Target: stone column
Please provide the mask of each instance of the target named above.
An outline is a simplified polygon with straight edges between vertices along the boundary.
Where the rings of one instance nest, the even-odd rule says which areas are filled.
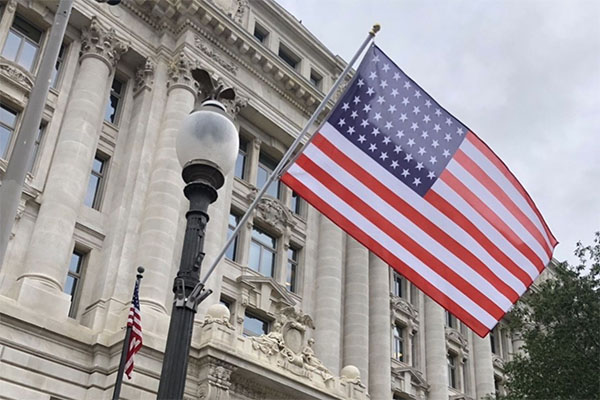
[[[140,303],[147,308],[167,315],[171,308],[166,306],[167,299],[171,297],[173,277],[171,271],[176,259],[181,255],[181,243],[177,242],[178,225],[181,213],[187,203],[183,193],[184,182],[181,176],[182,168],[176,156],[175,141],[182,121],[194,107],[197,90],[197,85],[191,75],[191,71],[196,65],[182,52],[172,60],[168,70],[169,80],[167,98],[159,131],[159,135],[151,168],[150,181],[146,198],[140,231],[136,265],[142,265],[146,270],[140,292]]]
[[[475,373],[476,394],[476,398],[480,399],[489,394],[493,396],[495,392],[494,376],[491,347],[489,335],[487,335],[484,339],[473,333],[473,341]]]
[[[116,37],[114,29],[109,30],[101,26],[97,19],[93,17],[90,27],[83,34],[79,73],[73,86],[69,101],[65,111],[62,127],[48,176],[42,202],[30,242],[24,268],[25,272],[18,278],[20,286],[17,300],[28,306],[53,315],[66,317],[70,306],[70,298],[63,291],[73,245],[72,239],[77,216],[84,199],[99,136],[99,130],[103,119],[111,73],[121,54],[127,50],[127,45]]]
[[[448,390],[449,383],[448,376],[448,371],[447,350],[446,346],[444,309],[429,297],[425,295],[425,335],[426,367],[427,381],[430,386],[428,399],[433,400],[447,400],[449,395]]]
[[[369,371],[369,393],[372,399],[391,400],[391,321],[389,275],[389,266],[373,253],[369,253]]]
[[[368,250],[352,237],[348,236],[346,246],[344,314],[344,330],[343,365],[353,365],[359,369],[362,382],[368,384],[369,356],[369,301],[369,259]]]
[[[0,49],[3,49],[8,35],[9,30],[12,25],[14,18],[17,4],[17,0],[10,0],[6,3],[0,22]]]
[[[340,321],[342,301],[342,250],[343,232],[324,215],[320,215],[319,230],[319,240],[317,265],[315,323],[316,327],[315,336],[315,354],[334,375],[338,375],[340,368],[340,345],[341,325]]]

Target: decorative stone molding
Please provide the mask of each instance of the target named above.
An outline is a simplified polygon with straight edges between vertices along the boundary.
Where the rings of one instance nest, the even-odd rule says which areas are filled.
[[[108,29],[100,24],[97,17],[93,16],[91,20],[89,28],[83,31],[82,38],[82,44],[80,54],[80,60],[88,56],[93,56],[101,59],[108,65],[110,69],[114,68],[119,60],[122,54],[128,50],[129,46],[129,42],[118,38],[114,28]]]
[[[464,336],[457,330],[453,328],[446,327],[445,330],[446,340],[450,343],[452,343],[461,348],[464,349],[468,352],[468,342]]]
[[[231,375],[237,368],[227,362],[210,357],[206,357],[200,366],[200,379],[204,381],[199,386],[196,395],[198,399],[218,399],[227,400],[230,398],[229,394],[229,390],[231,386]]]
[[[137,93],[143,89],[150,89],[154,82],[154,74],[156,63],[152,58],[146,58],[144,65],[138,68],[136,72],[134,83],[134,93],[138,94]]]
[[[406,389],[408,389],[406,383],[408,383],[416,387],[419,392],[425,392],[429,390],[429,386],[427,382],[423,376],[421,371],[411,366],[403,365],[404,366],[394,367],[392,369],[393,385],[392,385],[395,392],[404,393],[408,394]],[[409,382],[405,382],[405,385],[401,385],[398,381],[404,381],[408,378]]]
[[[255,217],[256,217],[269,224],[276,230],[278,234],[283,234],[287,229],[293,225],[293,215],[280,200],[269,197],[263,197],[258,204],[255,210]],[[248,198],[252,202],[256,197],[258,190],[257,189],[249,191]]]
[[[407,324],[408,331],[411,336],[417,334],[419,325],[418,313],[417,309],[405,299],[397,296],[390,296],[390,305],[392,328],[395,324],[395,321],[400,320]]]
[[[247,106],[249,102],[249,98],[245,96],[239,95],[241,94],[236,94],[236,98],[233,100],[228,100],[222,101],[228,112],[235,120],[243,108]]]
[[[262,304],[253,304],[254,306],[268,311],[271,307],[270,301],[282,304],[285,307],[289,307],[295,305],[296,301],[290,296],[288,291],[283,286],[279,284],[271,277],[259,276],[247,274],[244,274],[237,278],[237,281],[242,284],[241,306],[246,307],[250,305],[250,290],[256,291],[262,293],[269,293],[268,298],[270,299],[262,298]]]
[[[17,5],[17,1],[15,0],[9,0],[6,6],[7,7],[6,10],[10,13],[14,13],[16,9]]]
[[[232,330],[234,330],[233,326],[230,322],[230,313],[228,309],[222,304],[214,304],[208,308],[204,319],[203,326],[214,324],[220,325]]]
[[[34,82],[34,79],[32,75],[25,71],[15,64],[8,62],[0,62],[0,75],[4,76],[9,79],[15,82],[24,88],[29,91],[31,90]]]
[[[196,47],[219,65],[225,70],[230,72],[235,75],[237,74],[238,68],[236,65],[229,61],[224,58],[214,50],[214,48],[206,43],[205,39],[200,36],[195,36],[195,43]]]
[[[499,356],[495,354],[492,354],[492,361],[494,368],[501,369],[499,370],[504,370],[504,360]]]
[[[169,64],[168,71],[168,75],[169,79],[168,84],[169,91],[177,87],[186,88],[192,91],[195,95],[199,88],[197,81],[192,77],[192,70],[196,68],[196,63],[181,50],[172,60]]]

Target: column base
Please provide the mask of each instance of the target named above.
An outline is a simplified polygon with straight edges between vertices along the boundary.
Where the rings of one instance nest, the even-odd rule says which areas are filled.
[[[21,281],[16,300],[22,305],[27,308],[35,310],[46,316],[56,319],[67,319],[71,305],[71,297],[67,294],[54,287],[49,285],[38,279],[26,277]]]

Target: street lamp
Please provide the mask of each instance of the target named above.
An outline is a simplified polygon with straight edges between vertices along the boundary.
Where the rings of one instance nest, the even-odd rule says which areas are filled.
[[[207,72],[197,70],[202,91],[207,97],[199,108],[186,117],[176,140],[176,150],[179,161],[183,168],[182,175],[185,182],[184,194],[190,200],[190,206],[186,216],[187,222],[179,270],[175,279],[173,290],[175,294],[158,392],[158,399],[182,399],[185,385],[189,352],[191,342],[194,318],[198,305],[213,291],[205,289],[199,279],[201,265],[204,255],[203,250],[205,230],[209,217],[207,213],[208,206],[217,199],[217,191],[224,183],[224,177],[233,167],[238,153],[239,141],[237,128],[227,113],[225,107],[219,100],[223,99],[232,100],[235,96],[233,89],[223,89],[222,84],[215,88],[214,83]]]

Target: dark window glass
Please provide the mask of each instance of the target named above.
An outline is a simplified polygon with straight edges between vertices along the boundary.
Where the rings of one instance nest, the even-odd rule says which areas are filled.
[[[448,354],[447,358],[448,366],[448,374],[449,386],[453,388],[458,389],[457,381],[456,368],[456,358],[453,354]]]
[[[112,83],[110,95],[105,112],[105,120],[117,125],[122,101],[123,83],[116,78],[114,78]]]
[[[20,17],[16,16],[11,27],[2,52],[2,56],[20,65],[30,72],[34,65],[38,52],[42,32],[28,23]]]
[[[446,321],[446,326],[450,328],[457,328],[457,323],[456,318],[454,315],[447,311],[445,311]]]
[[[280,43],[278,54],[280,58],[294,69],[296,68],[300,61],[300,58],[296,55],[288,48],[284,45]]]
[[[253,36],[259,41],[263,43],[265,42],[269,33],[265,28],[256,23],[255,26]]]
[[[65,47],[63,43],[60,48],[57,60],[55,64],[55,66],[52,72],[51,81],[51,86],[52,88],[56,88],[59,74],[61,67],[64,62]]]
[[[268,178],[277,166],[277,162],[262,153],[259,158],[259,164],[257,174],[257,186],[260,190],[264,186]],[[275,198],[278,198],[280,190],[279,189],[279,180],[275,180],[269,187],[265,193]]]
[[[38,131],[36,139],[34,143],[34,149],[29,161],[27,171],[31,173],[35,164],[36,159],[39,151],[41,141],[43,136],[44,130],[44,128],[40,127]]]
[[[232,233],[237,225],[240,218],[236,215],[231,213],[229,215],[229,222],[228,226],[227,239],[229,239]],[[235,261],[237,254],[237,248],[238,236],[234,240],[227,250],[225,256],[229,259]]]
[[[490,331],[489,335],[491,346],[491,352],[495,354],[498,354],[497,337],[497,332],[496,328],[495,328]]]
[[[77,250],[74,250],[71,258],[64,288],[65,293],[71,296],[71,306],[69,312],[69,317],[75,317],[78,297],[79,297],[81,276],[82,278],[82,272],[85,255]]]
[[[89,207],[99,210],[101,202],[103,185],[104,182],[107,160],[97,155],[94,160],[93,163],[86,196],[84,200],[84,204]]]
[[[14,132],[17,116],[17,112],[13,110],[2,105],[0,108],[0,158],[7,159],[8,157],[8,151],[13,133]]]
[[[320,89],[321,87],[322,82],[322,78],[318,73],[313,70],[311,70],[310,77],[310,79],[309,79],[312,85]]]
[[[234,171],[235,176],[241,179],[245,179],[245,167],[247,156],[247,142],[240,138],[240,142],[238,155],[235,166]]]
[[[297,282],[298,260],[298,250],[290,247],[288,250],[288,258],[287,267],[286,282],[285,284],[287,289],[292,292],[296,292],[297,288]]]
[[[276,239],[259,229],[253,227],[252,238],[250,245],[250,252],[248,265],[249,267],[265,276],[273,277],[275,263],[276,245]]]
[[[259,336],[268,333],[268,326],[269,326],[268,322],[250,313],[246,312],[244,317],[243,328],[243,332],[244,336]]]
[[[404,354],[404,330],[401,326],[397,325],[393,328],[393,358],[399,361],[404,362],[405,359]]]
[[[297,215],[301,215],[302,209],[302,200],[299,195],[295,192],[292,192],[290,209]]]
[[[405,286],[406,282],[402,276],[396,273],[394,273],[394,295],[400,297],[405,298],[406,293]]]

